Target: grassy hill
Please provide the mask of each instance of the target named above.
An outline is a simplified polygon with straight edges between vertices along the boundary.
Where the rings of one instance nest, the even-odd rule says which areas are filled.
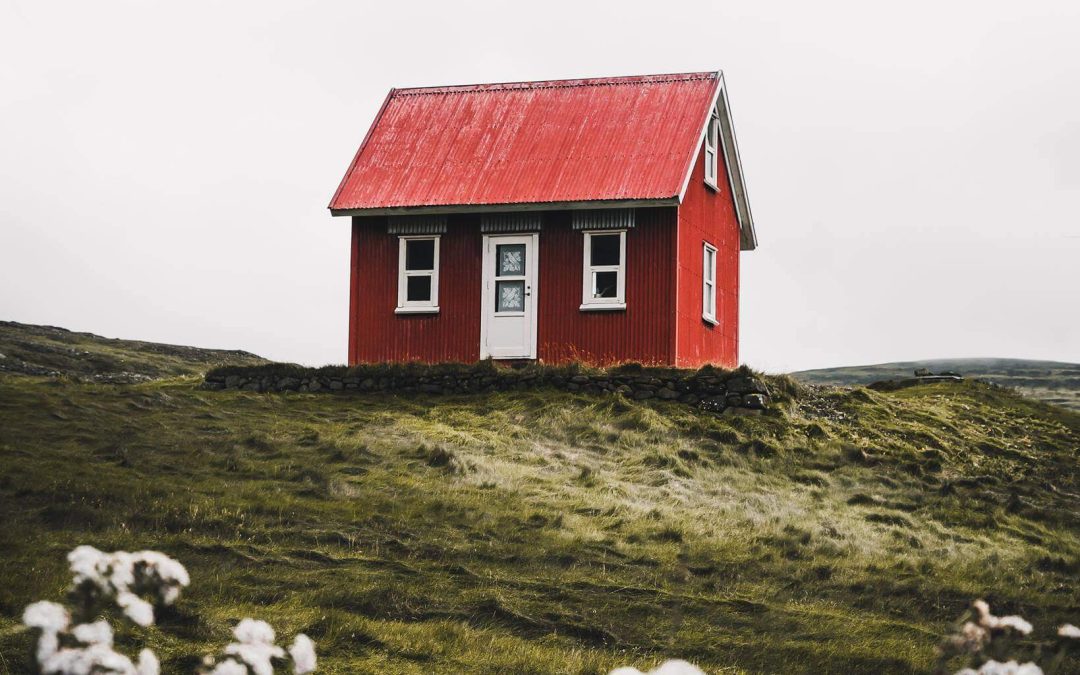
[[[537,390],[459,397],[208,392],[191,376],[122,385],[0,373],[0,579],[0,673],[26,673],[29,641],[17,620],[30,600],[61,598],[68,579],[63,555],[80,542],[107,550],[159,548],[188,565],[194,584],[155,629],[125,635],[148,643],[162,656],[165,672],[192,672],[191,654],[211,653],[227,641],[230,625],[248,615],[268,620],[285,636],[303,630],[317,641],[324,673],[534,672],[602,673],[617,665],[651,666],[668,656],[690,659],[711,672],[924,672],[932,666],[935,647],[971,598],[986,597],[1002,613],[1020,613],[1043,629],[1080,619],[1080,529],[1080,415],[975,382],[921,386],[891,393],[799,387],[785,377],[770,379],[778,403],[761,417],[722,417],[679,404]]]
[[[0,321],[0,372],[45,376],[61,376],[83,381],[129,383],[180,375],[198,374],[215,365],[252,365],[267,362],[259,356],[239,350],[219,350],[137,341],[105,338],[91,333],[75,332],[55,327]]]
[[[899,362],[870,365],[819,369],[796,372],[792,376],[806,383],[841,386],[865,385],[876,381],[911,377],[915,369],[926,368],[933,372],[954,371],[968,377],[986,379],[1003,386],[1012,387],[1029,396],[1080,411],[1080,364],[1049,361],[995,358],[945,359]]]

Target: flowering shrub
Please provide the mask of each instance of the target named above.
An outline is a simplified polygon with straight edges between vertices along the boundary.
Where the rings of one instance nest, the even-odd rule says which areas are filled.
[[[103,614],[118,613],[125,619],[143,627],[154,624],[154,608],[173,604],[190,581],[186,569],[177,561],[156,551],[106,553],[90,546],[79,546],[67,556],[73,579],[68,595],[69,607],[50,601],[35,602],[24,608],[23,625],[38,633],[34,654],[36,663],[42,675],[160,675],[160,662],[151,650],[143,648],[136,661],[113,649],[113,628],[105,619],[96,618]],[[273,675],[275,663],[292,663],[294,675],[305,675],[314,671],[316,666],[314,642],[304,634],[298,634],[287,652],[274,644],[275,632],[267,622],[245,619],[233,629],[236,642],[227,646],[219,660],[205,659],[203,672],[212,675]]]
[[[1017,640],[1032,635],[1034,628],[1030,622],[1016,615],[998,617],[991,612],[989,604],[981,599],[972,603],[971,610],[961,619],[962,623],[954,634],[950,635],[939,649],[938,672],[945,672],[944,663],[959,654],[974,664],[958,671],[955,675],[1042,675],[1056,672],[1070,641],[1080,639],[1080,630],[1070,624],[1063,624],[1057,631],[1058,652],[1045,671],[1033,661],[1021,663],[1014,659],[999,661],[1018,648]],[[1039,655],[1048,645],[1037,644]]]
[[[241,621],[233,630],[236,641],[226,646],[219,661],[208,659],[203,672],[209,675],[248,675],[249,671],[253,675],[273,675],[273,659],[284,659],[285,651],[275,644],[275,631],[267,622],[248,618]],[[316,658],[313,641],[304,634],[298,634],[288,651],[297,675],[313,672],[316,664]]]

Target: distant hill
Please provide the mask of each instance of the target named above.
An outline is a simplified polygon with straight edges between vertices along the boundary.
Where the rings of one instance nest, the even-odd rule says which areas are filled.
[[[268,362],[263,358],[245,351],[208,349],[130,340],[110,339],[90,333],[74,332],[62,328],[0,321],[0,372],[42,376],[65,376],[82,381],[126,383],[201,373],[216,365],[253,365]]]
[[[916,369],[924,368],[936,373],[947,371],[957,372],[967,377],[989,380],[999,385],[1013,387],[1025,394],[1043,401],[1060,405],[1080,411],[1080,364],[1050,361],[998,358],[967,358],[963,359],[940,359],[806,370],[792,373],[793,377],[806,383],[839,386],[865,385],[876,381],[911,377]]]

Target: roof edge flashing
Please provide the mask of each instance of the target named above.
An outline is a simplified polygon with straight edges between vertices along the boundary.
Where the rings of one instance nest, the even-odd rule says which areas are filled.
[[[484,91],[506,91],[568,87],[601,86],[615,86],[627,84],[654,83],[664,83],[715,79],[720,75],[718,71],[695,72],[642,75],[594,77],[588,78],[572,78],[549,80],[467,84],[461,85],[426,86],[394,88],[394,96],[404,96],[430,94],[465,93]]]

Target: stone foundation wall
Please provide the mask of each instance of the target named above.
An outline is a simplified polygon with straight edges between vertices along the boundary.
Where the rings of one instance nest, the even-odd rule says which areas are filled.
[[[725,371],[709,368],[698,370],[652,369],[643,368],[585,372],[539,366],[520,369],[476,366],[448,370],[445,366],[404,366],[360,366],[352,368],[305,369],[293,366],[275,372],[273,368],[264,366],[224,368],[207,373],[204,388],[212,390],[242,390],[258,392],[295,392],[422,394],[432,395],[482,393],[548,387],[571,392],[621,395],[635,400],[658,399],[696,406],[704,410],[734,414],[754,414],[768,408],[769,390],[764,382],[747,369]]]

